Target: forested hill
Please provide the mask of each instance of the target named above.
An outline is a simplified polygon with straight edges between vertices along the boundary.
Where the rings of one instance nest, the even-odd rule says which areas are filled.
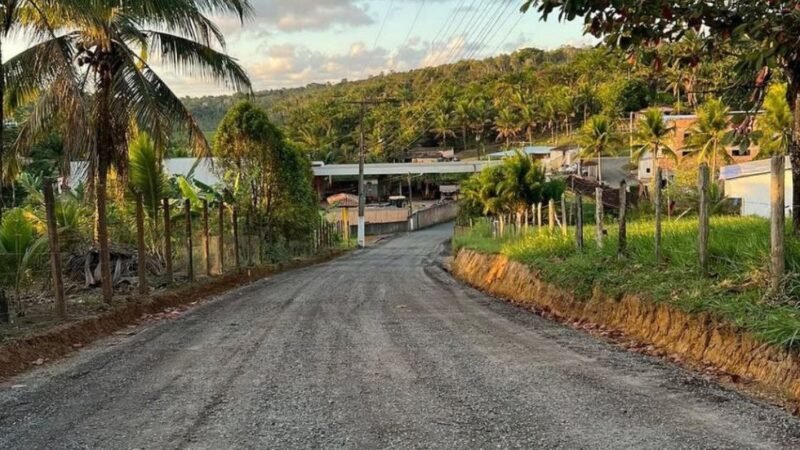
[[[562,48],[550,51],[528,49],[479,61],[470,60],[443,66],[375,76],[365,80],[330,84],[313,84],[305,87],[257,92],[254,103],[266,110],[273,121],[282,126],[289,139],[312,158],[329,162],[353,161],[358,142],[358,107],[346,102],[365,98],[391,97],[399,101],[370,107],[365,120],[366,139],[371,161],[399,160],[410,148],[417,146],[437,146],[485,150],[487,146],[523,141],[565,143],[586,117],[599,113],[621,118],[634,111],[653,105],[684,107],[698,101],[696,92],[726,92],[728,105],[736,107],[747,94],[723,88],[731,84],[727,77],[734,60],[708,62],[686,69],[677,64],[667,66],[671,54],[686,55],[685,43],[659,49],[658,59],[666,62],[655,72],[651,61],[631,57],[603,48]],[[205,131],[212,134],[224,113],[241,98],[235,95],[183,99]]]

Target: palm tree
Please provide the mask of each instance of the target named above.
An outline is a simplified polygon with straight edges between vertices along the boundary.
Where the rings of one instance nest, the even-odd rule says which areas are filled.
[[[785,155],[788,151],[792,136],[793,120],[791,111],[786,100],[786,92],[787,88],[785,84],[776,84],[769,89],[764,102],[764,115],[758,119],[759,151],[755,158],[761,159],[776,155]]]
[[[452,122],[451,114],[444,109],[439,109],[433,113],[432,121],[433,125],[430,129],[434,132],[435,136],[441,138],[442,142],[442,147],[446,147],[446,140],[448,136],[455,137],[455,133],[451,130]]]
[[[543,191],[546,180],[546,175],[543,168],[518,150],[514,156],[505,160],[502,166],[502,179],[498,186],[498,192],[510,209],[516,213],[519,227],[521,224],[521,218],[526,212],[529,206],[543,200]]]
[[[658,158],[665,155],[676,161],[678,155],[667,145],[675,128],[667,125],[664,119],[663,112],[656,108],[651,108],[644,112],[637,125],[634,135],[634,146],[632,150],[632,158],[633,162],[639,162],[644,155],[648,154],[652,155],[652,172],[654,178],[658,162]]]
[[[472,118],[472,111],[470,103],[466,98],[461,98],[456,103],[454,109],[454,120],[460,125],[463,143],[463,149],[467,150],[467,141],[468,131]]]
[[[697,114],[697,121],[689,131],[685,148],[689,151],[689,155],[696,158],[700,162],[710,164],[712,177],[716,172],[717,164],[719,157],[728,162],[734,161],[727,150],[729,123],[729,110],[720,99],[711,99],[699,108]]]
[[[536,107],[529,102],[521,102],[518,106],[522,127],[525,133],[526,140],[529,144],[533,142],[533,134],[538,126],[539,124],[539,118]]]
[[[61,129],[68,147],[77,157],[79,149],[86,148],[90,167],[90,182],[94,182],[98,241],[104,301],[110,302],[113,295],[106,214],[107,177],[112,166],[124,178],[127,171],[128,140],[132,129],[148,130],[157,148],[163,146],[176,126],[187,132],[197,154],[207,154],[209,146],[200,128],[178,98],[150,66],[151,55],[157,56],[160,63],[187,74],[218,80],[237,90],[250,91],[250,80],[238,63],[213,47],[218,44],[224,51],[224,37],[207,15],[213,13],[232,13],[242,19],[252,11],[249,0],[144,0],[121,2],[85,0],[59,0],[40,10],[43,18],[52,18],[53,33],[38,39],[32,46],[9,61],[6,76],[8,96],[16,106],[34,97],[36,101],[28,121],[24,124],[18,144],[23,146],[49,126],[54,126],[55,117],[66,117]],[[74,65],[51,64],[53,55],[62,55]]]
[[[495,129],[497,132],[497,141],[505,140],[507,146],[510,145],[511,138],[516,138],[520,130],[518,118],[510,108],[504,108],[499,111],[498,115],[495,119]]]
[[[582,151],[581,157],[596,157],[598,162],[598,180],[602,186],[602,168],[601,163],[603,154],[616,151],[621,143],[621,140],[615,129],[614,125],[611,119],[604,115],[594,115],[585,123],[578,138],[578,142]]]

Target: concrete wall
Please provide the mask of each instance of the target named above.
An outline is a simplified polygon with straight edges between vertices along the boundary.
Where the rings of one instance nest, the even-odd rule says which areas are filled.
[[[458,213],[458,204],[454,202],[449,202],[431,207],[426,209],[415,212],[412,216],[412,230],[418,230],[426,228],[434,225],[451,221],[455,219]]]
[[[769,218],[770,214],[770,173],[762,173],[732,179],[724,181],[724,189],[726,197],[742,199],[742,215],[746,216],[753,215]],[[787,208],[787,212],[791,211],[793,183],[792,185],[791,169],[787,167],[785,181],[785,192]]]
[[[384,235],[389,234],[404,233],[409,231],[409,224],[408,220],[400,222],[370,223],[365,223],[365,235],[369,236]],[[351,225],[351,236],[357,236],[357,225]]]

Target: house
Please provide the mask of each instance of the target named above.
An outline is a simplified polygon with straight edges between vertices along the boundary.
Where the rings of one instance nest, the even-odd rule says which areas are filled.
[[[674,170],[676,165],[680,165],[684,158],[689,157],[690,151],[685,149],[692,129],[698,120],[697,115],[691,114],[671,114],[671,110],[667,108],[664,113],[664,120],[668,127],[673,129],[672,136],[669,141],[668,145],[678,156],[677,163],[664,155],[659,155],[658,164],[662,171],[668,172]],[[751,161],[758,152],[756,145],[743,150],[739,146],[733,145],[727,148],[727,152],[735,163],[743,163]],[[638,164],[638,178],[643,183],[648,183],[652,180],[654,167],[651,153],[649,152],[641,157]],[[749,112],[743,111],[734,111],[729,114],[731,126],[736,119],[741,118]],[[634,116],[637,121],[641,114],[640,113]],[[721,165],[725,161],[720,161]]]
[[[724,192],[727,197],[738,200],[741,205],[741,214],[745,216],[753,215],[764,217],[770,217],[770,202],[771,168],[769,159],[765,159],[721,167],[719,179],[724,183]],[[793,183],[791,173],[791,165],[788,156],[785,162],[785,194],[787,201],[787,205],[791,205]],[[791,210],[791,206],[787,206],[787,213]]]

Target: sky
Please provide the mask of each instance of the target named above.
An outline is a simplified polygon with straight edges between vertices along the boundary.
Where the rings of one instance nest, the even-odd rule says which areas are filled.
[[[255,90],[300,86],[315,82],[337,82],[343,79],[355,80],[390,71],[401,71],[453,62],[461,59],[482,58],[526,47],[550,49],[566,45],[589,45],[592,39],[582,36],[582,23],[540,22],[534,11],[524,15],[518,12],[523,0],[251,0],[256,13],[242,25],[235,17],[213,17],[226,36],[228,54],[237,59],[247,70]],[[180,96],[222,95],[231,92],[224,87],[159,67],[158,72]],[[24,47],[24,42],[13,42],[9,54]]]

